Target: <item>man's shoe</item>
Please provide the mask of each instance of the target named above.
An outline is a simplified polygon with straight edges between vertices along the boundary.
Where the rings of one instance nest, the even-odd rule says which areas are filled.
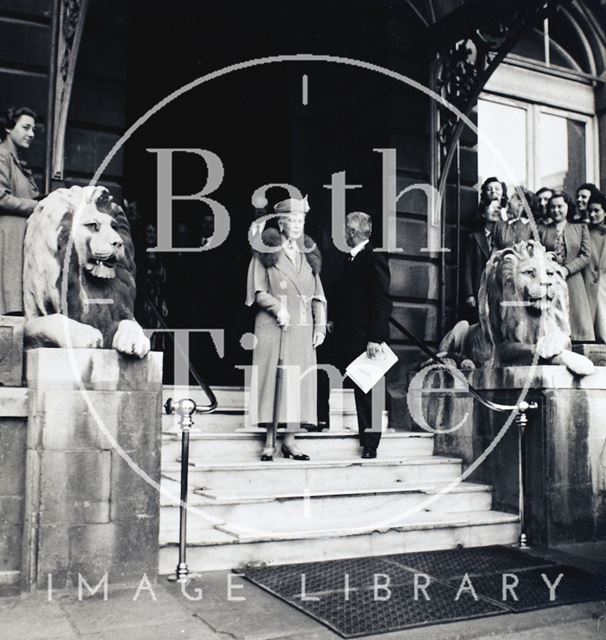
[[[309,424],[304,427],[307,432],[321,432],[324,430],[323,429],[327,428],[326,424],[321,424],[315,425]]]
[[[377,457],[377,455],[376,450],[372,450],[368,448],[364,447],[362,455],[361,458],[364,459],[373,459]]]

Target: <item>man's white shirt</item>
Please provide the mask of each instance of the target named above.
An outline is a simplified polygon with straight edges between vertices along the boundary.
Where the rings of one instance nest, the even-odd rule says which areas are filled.
[[[368,238],[351,249],[350,253],[351,259],[352,261],[356,256],[357,254],[361,252],[368,243],[369,239]]]

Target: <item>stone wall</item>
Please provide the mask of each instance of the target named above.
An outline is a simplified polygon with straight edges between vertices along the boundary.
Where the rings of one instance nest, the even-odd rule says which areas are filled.
[[[23,530],[25,475],[25,454],[27,415],[27,390],[22,388],[0,388],[0,595],[13,593],[18,587],[21,574],[21,550]]]
[[[123,357],[113,350],[90,350],[36,349],[27,353],[27,376],[30,389],[30,412],[27,442],[26,511],[24,546],[24,587],[45,587],[50,573],[56,589],[77,582],[79,573],[90,585],[95,585],[106,575],[110,583],[138,582],[144,572],[150,579],[157,574],[161,419],[161,354],[152,353],[143,360]]]
[[[583,378],[574,378],[564,367],[542,366],[532,371],[530,367],[514,367],[503,369],[479,370],[470,376],[470,382],[486,397],[502,404],[515,404],[521,399],[537,403],[538,409],[528,413],[529,421],[526,430],[526,504],[527,530],[531,543],[552,546],[564,543],[603,539],[606,534],[606,425],[602,417],[606,414],[606,367],[598,367],[593,375]],[[455,399],[443,393],[425,402],[428,423],[439,428],[453,427],[467,413],[460,430],[436,436],[436,454],[455,455],[462,457],[467,468],[489,447],[510,417],[510,413],[497,413],[462,395]],[[470,480],[492,484],[494,488],[493,505],[497,509],[514,512],[518,510],[518,432],[515,421],[488,457],[470,476]],[[521,395],[526,384],[529,392]]]

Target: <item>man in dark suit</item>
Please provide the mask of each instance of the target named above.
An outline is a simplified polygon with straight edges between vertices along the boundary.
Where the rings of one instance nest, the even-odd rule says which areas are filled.
[[[370,216],[359,211],[347,215],[345,233],[347,243],[351,250],[347,256],[340,277],[334,287],[335,293],[328,306],[332,321],[332,335],[335,364],[343,373],[348,364],[365,351],[371,359],[379,356],[383,350],[382,343],[389,339],[389,321],[392,305],[389,294],[390,276],[388,261],[386,256],[373,250],[370,240],[372,225]],[[363,458],[375,458],[381,434],[382,409],[384,405],[384,397],[372,403],[372,391],[366,395],[354,384],[354,393]],[[380,384],[375,388],[383,390],[384,386]]]

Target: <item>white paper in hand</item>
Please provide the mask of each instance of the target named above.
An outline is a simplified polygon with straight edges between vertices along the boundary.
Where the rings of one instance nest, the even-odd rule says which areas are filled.
[[[346,370],[346,374],[364,393],[368,393],[394,364],[396,363],[398,359],[394,352],[384,343],[382,343],[382,352],[372,359],[368,357],[365,351],[347,366]]]

